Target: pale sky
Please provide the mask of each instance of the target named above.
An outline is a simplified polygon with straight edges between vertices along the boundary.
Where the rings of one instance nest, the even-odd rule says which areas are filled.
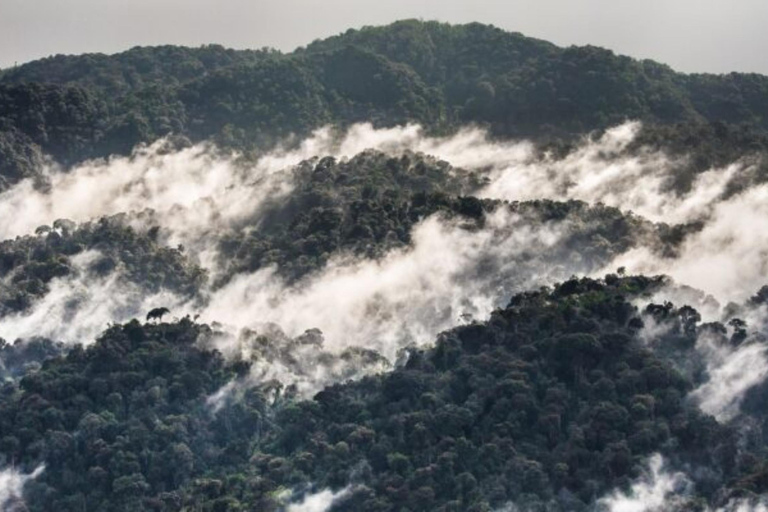
[[[739,71],[768,73],[768,0],[448,0],[19,0],[0,0],[0,68],[59,53],[118,52],[137,45],[178,44],[196,46],[212,42],[235,48],[257,48],[269,46],[288,51],[317,39],[366,25],[378,25],[405,18],[433,19],[457,23],[479,21],[556,43],[561,46],[591,44],[612,49],[617,53],[660,61],[682,71],[717,72]]]

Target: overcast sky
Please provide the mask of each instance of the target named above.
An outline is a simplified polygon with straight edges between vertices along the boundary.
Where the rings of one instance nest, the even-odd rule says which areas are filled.
[[[591,44],[610,48],[618,53],[661,61],[679,70],[709,72],[750,71],[768,74],[768,0],[449,0],[52,0],[0,0],[0,68],[57,53],[116,52],[138,45],[179,44],[196,46],[207,43],[217,43],[236,48],[255,48],[270,46],[287,51],[316,39],[365,25],[382,24],[405,18],[435,19],[457,23],[479,21],[563,45]]]

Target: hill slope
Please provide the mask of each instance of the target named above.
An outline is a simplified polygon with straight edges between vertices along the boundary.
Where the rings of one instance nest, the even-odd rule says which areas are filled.
[[[684,75],[651,61],[636,61],[595,47],[563,48],[478,23],[459,26],[411,20],[346,32],[290,52],[228,50],[218,46],[137,48],[115,55],[56,56],[0,72],[0,303],[0,395],[0,509],[7,510],[222,512],[295,510],[301,502],[323,504],[322,511],[622,511],[623,503],[654,498],[662,511],[763,512],[768,492],[768,288],[759,289],[768,268],[768,237],[760,228],[768,219],[768,77],[753,75]],[[139,322],[149,312],[167,312],[170,321]]]
[[[273,51],[234,51],[212,46],[194,49],[177,47],[136,48],[117,55],[55,56],[4,71],[0,76],[0,174],[6,184],[32,175],[43,153],[66,165],[115,153],[125,154],[136,145],[172,133],[198,141],[212,138],[224,146],[243,149],[269,146],[291,134],[302,136],[327,123],[342,125],[368,120],[381,127],[415,121],[436,132],[447,132],[469,122],[488,126],[495,135],[504,137],[567,138],[616,124],[630,118],[663,125],[672,123],[746,125],[762,143],[768,128],[768,77],[752,74],[684,75],[652,61],[638,61],[595,47],[563,48],[478,23],[459,26],[409,20],[386,26],[352,30],[286,54]]]
[[[472,324],[441,334],[434,349],[411,352],[405,365],[388,374],[325,389],[309,401],[293,401],[291,392],[269,382],[234,395],[228,381],[240,382],[260,356],[226,363],[218,352],[206,347],[214,335],[210,327],[184,319],[177,323],[153,325],[136,322],[110,327],[91,348],[75,348],[65,356],[46,360],[39,371],[4,386],[0,403],[3,454],[30,470],[44,462],[47,469],[26,487],[29,510],[222,510],[277,510],[289,497],[280,489],[349,488],[333,510],[488,510],[511,501],[534,510],[582,510],[616,486],[624,486],[639,475],[646,456],[659,450],[677,466],[704,465],[709,469],[692,477],[699,497],[690,496],[689,507],[701,500],[719,505],[737,488],[742,494],[767,490],[756,460],[765,460],[766,445],[743,446],[735,426],[721,425],[682,398],[698,384],[662,354],[676,347],[691,357],[697,330],[714,328],[690,322],[691,309],[667,310],[670,320],[686,326],[685,332],[669,332],[657,354],[637,335],[645,316],[627,301],[658,289],[665,280],[611,275],[604,280],[571,280],[551,290],[520,294],[486,322]],[[0,355],[7,359],[15,355],[15,347],[3,346]]]

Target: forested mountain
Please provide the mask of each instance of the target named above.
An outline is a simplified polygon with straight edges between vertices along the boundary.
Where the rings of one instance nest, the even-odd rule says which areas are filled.
[[[554,506],[564,510],[581,510],[612,488],[637,476],[637,461],[657,450],[676,460],[709,468],[696,482],[704,498],[728,499],[722,488],[728,482],[741,492],[765,492],[765,468],[754,462],[764,456],[765,447],[738,448],[738,428],[720,425],[681,398],[698,383],[638,339],[643,314],[626,301],[659,288],[663,280],[611,275],[603,281],[573,280],[552,289],[518,295],[488,320],[442,333],[434,349],[412,352],[406,364],[391,373],[325,389],[311,401],[294,403],[290,392],[269,382],[215,408],[207,398],[233,378],[244,377],[252,360],[227,362],[204,345],[216,334],[208,327],[184,319],[177,323],[114,325],[91,348],[71,350],[66,357],[44,361],[40,370],[4,387],[0,418],[2,453],[25,465],[45,459],[46,471],[27,488],[29,510],[277,510],[285,496],[279,490],[309,485],[352,487],[334,510],[488,510],[513,501],[534,511]],[[678,327],[659,341],[695,357],[692,347],[697,330],[723,327],[697,325],[695,310],[684,308],[664,312]],[[4,358],[16,348],[5,346]]]
[[[339,511],[608,512],[765,512],[768,493],[768,234],[768,76],[682,74],[655,62],[633,60],[593,46],[564,48],[481,24],[457,25],[410,20],[344,32],[287,53],[270,50],[230,50],[219,46],[135,48],[115,55],[56,56],[0,71],[0,511],[318,512]]]
[[[136,48],[117,55],[56,56],[4,70],[0,77],[0,174],[7,184],[32,174],[43,153],[65,165],[114,153],[127,154],[136,144],[172,134],[198,141],[212,138],[224,146],[242,149],[271,146],[291,134],[302,136],[327,123],[342,125],[365,121],[386,127],[413,121],[442,134],[470,122],[489,127],[494,135],[564,140],[632,119],[665,125],[679,123],[687,134],[701,124],[720,123],[743,126],[746,136],[717,131],[728,142],[765,148],[768,125],[768,78],[754,74],[685,75],[652,61],[637,61],[596,47],[560,47],[481,24],[454,26],[434,22],[404,21],[387,26],[352,30],[287,54],[274,51],[234,51],[215,46]]]

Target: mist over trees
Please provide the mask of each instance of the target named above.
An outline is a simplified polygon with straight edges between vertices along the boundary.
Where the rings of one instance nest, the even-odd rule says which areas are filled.
[[[518,295],[483,323],[475,323],[440,334],[434,349],[411,351],[404,365],[387,374],[327,388],[308,401],[293,402],[290,388],[266,382],[211,409],[209,397],[232,380],[245,375],[252,360],[228,361],[199,343],[215,334],[210,327],[184,319],[177,323],[142,324],[136,321],[110,328],[89,348],[74,347],[65,357],[44,360],[39,370],[4,385],[1,418],[3,455],[26,468],[45,460],[46,470],[26,487],[29,510],[135,509],[184,510],[194,506],[213,510],[280,509],[280,489],[308,486],[339,488],[353,484],[335,510],[485,510],[511,501],[535,509],[548,504],[562,510],[581,510],[613,488],[625,485],[640,474],[645,456],[659,451],[676,463],[708,468],[694,477],[700,499],[724,502],[732,494],[724,493],[726,482],[741,495],[764,492],[763,445],[740,446],[738,424],[721,425],[684,398],[703,379],[677,369],[672,356],[646,346],[637,335],[645,315],[661,316],[677,325],[656,343],[693,358],[697,332],[726,330],[721,324],[700,324],[692,307],[649,306],[644,313],[626,301],[664,286],[664,279],[609,275],[602,281],[574,279],[552,289]],[[732,337],[717,343],[740,343]]]
[[[302,510],[302,505],[326,511],[610,511],[655,492],[659,510],[760,512],[768,494],[768,303],[768,240],[760,228],[768,213],[768,76],[683,74],[651,61],[638,61],[592,46],[564,48],[481,24],[456,25],[408,20],[341,33],[286,54],[273,50],[230,50],[219,46],[135,48],[115,55],[59,55],[0,71],[0,214],[0,378],[0,510],[217,512]]]
[[[766,148],[768,78],[752,74],[702,75],[678,73],[653,61],[638,61],[595,47],[564,48],[478,23],[458,26],[409,20],[382,27],[367,27],[314,43],[288,54],[270,50],[236,51],[214,46],[197,48],[169,47],[136,48],[116,55],[55,56],[2,71],[0,80],[0,174],[8,184],[35,174],[36,163],[47,154],[63,165],[112,154],[127,154],[134,146],[170,134],[194,141],[213,139],[221,146],[244,150],[269,147],[291,135],[301,137],[326,124],[348,125],[357,122],[371,122],[378,127],[417,122],[440,134],[469,123],[486,126],[498,137],[528,137],[552,143],[634,119],[661,126],[680,124],[676,129],[688,134],[713,130],[726,146],[735,145],[742,151]],[[740,126],[738,133],[730,133],[729,125]],[[713,150],[703,148],[704,160]]]

